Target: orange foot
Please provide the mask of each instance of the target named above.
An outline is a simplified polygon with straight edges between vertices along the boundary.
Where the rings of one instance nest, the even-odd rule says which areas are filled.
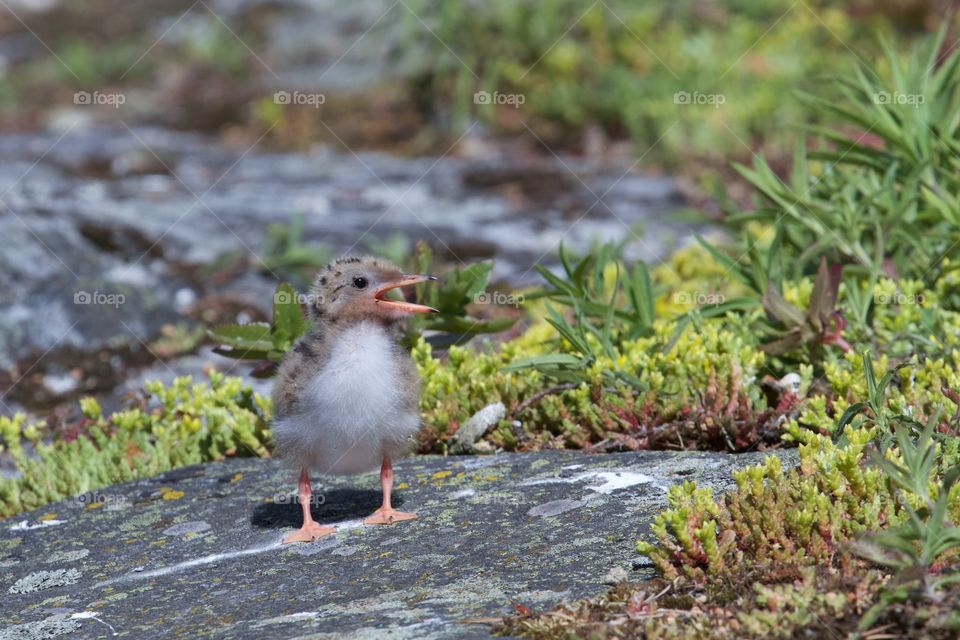
[[[311,542],[336,532],[336,528],[328,526],[324,526],[320,525],[315,522],[304,523],[304,525],[298,530],[290,533],[283,538],[282,543],[287,544],[295,542]]]
[[[397,511],[393,509],[385,509],[381,507],[363,521],[364,524],[371,525],[392,524],[396,522],[415,519],[418,517],[416,513],[410,513]]]

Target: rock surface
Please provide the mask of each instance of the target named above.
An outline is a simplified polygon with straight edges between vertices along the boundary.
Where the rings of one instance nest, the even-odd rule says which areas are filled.
[[[398,507],[420,513],[420,520],[384,527],[364,527],[359,520],[379,504],[377,477],[317,478],[314,513],[319,522],[336,524],[338,533],[310,544],[281,546],[282,534],[300,523],[294,495],[294,474],[275,461],[249,458],[187,468],[79,496],[3,522],[0,538],[0,639],[53,637],[71,632],[72,637],[286,638],[304,636],[366,638],[469,638],[490,636],[491,626],[475,620],[509,614],[513,602],[541,610],[562,601],[601,593],[612,576],[642,579],[653,574],[647,562],[633,550],[635,541],[649,535],[650,518],[665,507],[667,487],[688,479],[719,490],[730,485],[730,469],[761,460],[761,454],[643,452],[592,456],[570,451],[477,457],[416,457],[398,464]]]

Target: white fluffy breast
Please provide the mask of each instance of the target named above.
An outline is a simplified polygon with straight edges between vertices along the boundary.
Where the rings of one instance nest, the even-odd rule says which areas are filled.
[[[359,427],[378,421],[389,415],[399,403],[398,372],[392,353],[391,341],[382,327],[372,323],[362,323],[352,332],[340,339],[331,352],[330,360],[305,389],[304,399],[311,404],[325,407],[326,421]]]
[[[407,410],[400,378],[400,364],[396,359],[391,338],[382,326],[374,322],[363,322],[342,335],[333,348],[328,361],[316,376],[304,387],[298,402],[298,411],[277,421],[275,435],[281,450],[300,464],[324,473],[357,473],[378,468],[384,454],[399,455],[419,426],[419,415]]]

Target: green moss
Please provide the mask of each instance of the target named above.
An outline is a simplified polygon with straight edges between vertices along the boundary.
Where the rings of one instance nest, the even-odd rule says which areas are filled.
[[[653,336],[622,342],[614,356],[600,355],[585,376],[587,382],[574,386],[556,387],[556,392],[543,395],[534,403],[524,403],[536,393],[553,388],[550,380],[536,370],[504,371],[504,367],[515,360],[549,352],[554,334],[550,325],[536,324],[520,337],[495,351],[453,347],[444,362],[432,355],[430,347],[421,341],[414,349],[414,357],[425,383],[421,404],[427,430],[423,433],[422,450],[442,450],[448,438],[475,412],[490,403],[502,402],[508,407],[508,417],[486,437],[493,446],[509,450],[551,447],[579,447],[674,420],[693,419],[705,424],[713,418],[719,430],[725,421],[732,423],[734,417],[745,418],[766,406],[756,383],[765,358],[745,337],[717,322],[706,323],[698,330],[684,332],[672,343],[677,325],[667,322],[658,322]],[[610,370],[629,373],[645,391],[620,383],[611,384],[604,374]],[[510,419],[520,420],[520,429],[514,429]]]
[[[187,377],[176,379],[168,388],[156,382],[148,383],[140,406],[104,416],[95,400],[87,399],[80,403],[85,416],[70,434],[55,434],[51,441],[41,426],[27,423],[23,415],[0,417],[0,452],[8,452],[16,466],[17,476],[0,479],[0,516],[8,516],[53,501],[115,483],[154,475],[172,468],[237,455],[268,455],[270,408],[268,400],[254,393],[238,379],[212,373],[208,384],[194,383]]]

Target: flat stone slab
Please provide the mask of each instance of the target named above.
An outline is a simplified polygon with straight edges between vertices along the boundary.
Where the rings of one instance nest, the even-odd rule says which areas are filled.
[[[93,638],[286,638],[299,636],[365,638],[488,638],[492,627],[476,620],[510,613],[515,602],[539,610],[572,599],[601,593],[612,575],[647,578],[653,570],[634,550],[635,541],[647,536],[652,516],[665,508],[667,487],[688,479],[721,490],[731,485],[731,469],[761,460],[762,454],[644,452],[600,455],[558,451],[475,457],[414,457],[398,463],[396,506],[421,515],[416,521],[373,527],[360,523],[380,503],[377,475],[315,478],[317,521],[336,525],[338,533],[310,544],[280,545],[281,535],[300,524],[294,474],[274,460],[241,459],[190,467],[83,495],[0,522],[0,639],[53,637],[63,634]]]

